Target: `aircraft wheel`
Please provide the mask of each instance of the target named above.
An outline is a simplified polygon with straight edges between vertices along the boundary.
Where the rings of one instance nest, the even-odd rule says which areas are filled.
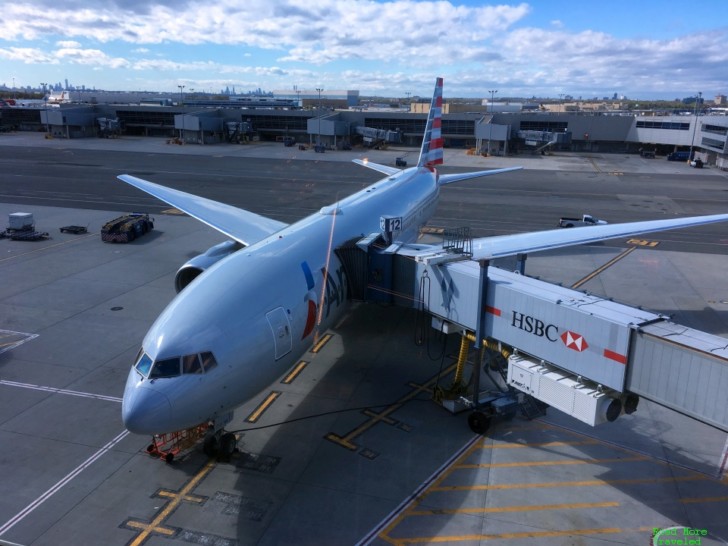
[[[471,430],[477,434],[485,434],[490,426],[490,418],[482,412],[476,411],[468,415],[468,423]]]
[[[220,450],[220,439],[218,434],[211,434],[205,437],[203,445],[203,452],[209,457],[213,457],[217,456]]]
[[[232,433],[228,432],[228,433],[223,434],[220,440],[220,454],[227,457],[231,456],[234,452],[237,446],[237,440],[236,436]]]

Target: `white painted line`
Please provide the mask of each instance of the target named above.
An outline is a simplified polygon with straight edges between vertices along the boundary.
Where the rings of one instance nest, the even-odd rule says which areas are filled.
[[[4,380],[0,380],[0,385],[10,386],[35,390],[59,394],[102,400],[120,403],[122,402],[122,398],[71,390],[37,385]]]
[[[83,471],[111,449],[128,435],[129,431],[125,430],[100,449],[71,472],[13,517],[0,527],[0,537],[21,521],[56,493],[69,483]]]
[[[32,334],[28,333],[11,331],[7,330],[0,330],[0,337],[8,336],[13,335],[23,336],[23,339],[21,339],[16,342],[11,343],[7,345],[0,344],[0,354],[10,350],[19,346],[26,342],[36,338],[40,335],[36,334]]]
[[[356,546],[365,546],[369,544],[398,516],[402,513],[433,483],[460,457],[478,441],[484,437],[481,435],[476,435],[458,450],[412,493],[400,503],[397,507],[358,542],[357,541]]]

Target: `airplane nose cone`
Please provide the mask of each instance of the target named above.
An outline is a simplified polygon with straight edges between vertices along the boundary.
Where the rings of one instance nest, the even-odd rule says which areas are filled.
[[[134,385],[127,385],[122,402],[122,419],[125,426],[130,432],[137,434],[154,434],[167,432],[172,415],[172,409],[168,398],[144,382],[139,382]]]

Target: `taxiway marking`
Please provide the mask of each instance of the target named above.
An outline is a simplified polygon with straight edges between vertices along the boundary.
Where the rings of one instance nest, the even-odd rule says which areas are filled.
[[[90,234],[83,236],[78,237],[57,243],[41,247],[30,251],[0,259],[0,263],[6,261],[26,256],[31,254],[48,250],[52,248],[69,244],[83,240],[90,237],[99,235],[95,233],[90,233]]]
[[[40,335],[38,334],[34,334],[14,331],[6,330],[0,330],[0,339],[11,338],[16,338],[13,340],[0,342],[0,355],[4,352],[8,351],[36,338]],[[17,339],[19,337],[22,339]]]
[[[92,455],[67,475],[0,527],[0,537],[30,514],[64,487],[80,474],[84,470],[109,451],[129,434],[129,431],[125,430],[118,435],[104,446]]]
[[[156,532],[170,536],[171,529],[162,525],[164,521],[168,518],[177,507],[190,496],[189,494],[199,483],[216,465],[216,461],[211,459],[205,465],[170,501],[149,524],[144,524],[136,520],[126,522],[126,525],[135,528],[141,528],[141,532],[129,544],[129,546],[139,546],[145,542],[152,533]],[[177,533],[176,529],[173,533]]]
[[[261,416],[273,403],[282,393],[279,391],[272,391],[246,419],[245,418],[246,422],[255,423]]]
[[[571,286],[572,289],[576,289],[580,287],[584,284],[598,275],[637,249],[637,247],[633,246],[623,251],[619,254],[595,270],[591,273],[579,280]]]
[[[375,412],[371,410],[364,410],[364,414],[370,417],[369,419],[343,436],[334,433],[330,433],[325,436],[326,439],[354,452],[359,447],[351,441],[356,438],[380,422],[383,422],[391,424],[396,421],[389,419],[389,415],[399,409],[407,402],[413,399],[423,392],[431,392],[432,388],[442,377],[447,375],[455,369],[456,365],[455,363],[441,373],[439,373],[428,381],[423,385],[412,385],[414,389],[405,395],[392,405],[380,412]]]
[[[333,335],[329,333],[327,333],[318,341],[310,351],[312,353],[317,353],[332,339]]]
[[[309,362],[302,360],[297,363],[289,374],[285,376],[281,383],[288,384],[292,383],[305,368],[309,363]]]
[[[122,403],[122,398],[96,394],[45,386],[17,382],[4,380],[0,380],[0,385],[2,385],[23,388],[57,394],[61,394],[80,397]]]

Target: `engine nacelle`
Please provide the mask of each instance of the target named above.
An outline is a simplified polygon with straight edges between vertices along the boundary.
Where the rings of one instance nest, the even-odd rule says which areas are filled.
[[[193,258],[183,265],[177,272],[175,278],[175,288],[178,293],[193,281],[198,276],[210,267],[222,259],[245,247],[237,241],[229,240],[209,248],[205,253]]]

